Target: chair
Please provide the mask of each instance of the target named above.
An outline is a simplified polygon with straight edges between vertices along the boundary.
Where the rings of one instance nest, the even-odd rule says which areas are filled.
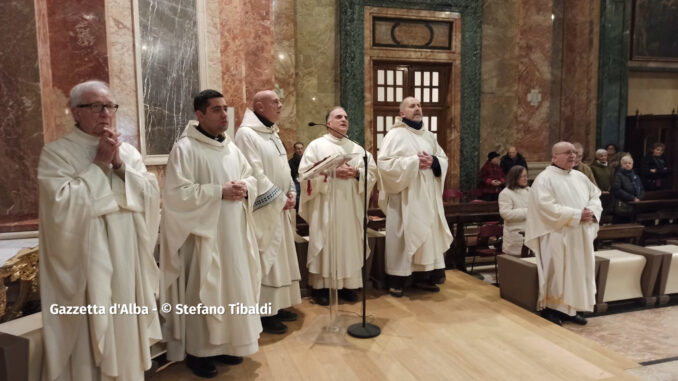
[[[477,243],[474,252],[471,272],[472,274],[477,256],[494,256],[495,275],[495,279],[497,279],[497,255],[501,253],[501,238],[503,234],[503,225],[496,222],[490,222],[479,227],[477,235]]]

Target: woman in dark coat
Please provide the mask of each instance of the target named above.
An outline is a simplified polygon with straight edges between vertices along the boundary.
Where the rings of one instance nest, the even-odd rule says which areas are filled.
[[[645,192],[641,181],[639,177],[633,170],[633,161],[632,156],[628,155],[621,158],[619,168],[615,174],[612,185],[611,192],[615,200],[614,209],[613,223],[626,223],[631,222],[631,213],[632,207],[627,203],[642,200]]]
[[[654,144],[652,154],[646,156],[641,163],[641,177],[646,190],[657,190],[662,188],[663,179],[671,173],[671,170],[665,157],[663,156],[665,148],[664,144],[659,142]]]
[[[479,176],[479,188],[481,195],[481,199],[488,201],[498,201],[498,195],[501,191],[503,189],[505,180],[503,171],[499,164],[500,159],[500,155],[493,151],[488,154],[488,159],[481,169]]]

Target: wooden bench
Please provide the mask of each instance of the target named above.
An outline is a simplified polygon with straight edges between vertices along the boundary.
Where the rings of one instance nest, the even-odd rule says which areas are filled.
[[[600,226],[596,240],[594,242],[594,246],[596,250],[601,249],[603,241],[610,241],[627,240],[631,243],[638,244],[640,242],[645,226],[640,224],[618,224],[614,225],[604,225]]]

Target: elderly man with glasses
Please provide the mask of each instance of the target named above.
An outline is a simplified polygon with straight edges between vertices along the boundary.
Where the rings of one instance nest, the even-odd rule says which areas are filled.
[[[45,375],[47,380],[142,380],[146,369],[151,367],[150,345],[161,339],[158,315],[154,310],[159,274],[153,255],[159,224],[159,191],[155,176],[147,172],[139,152],[129,144],[120,142],[115,125],[115,113],[118,107],[113,94],[104,82],[89,81],[77,85],[70,91],[70,105],[76,128],[69,134],[45,146],[41,153],[38,171],[40,231],[40,272],[45,351]]]
[[[539,174],[533,183],[529,196],[526,224],[525,245],[535,252],[537,262],[539,285],[538,308],[546,319],[559,325],[565,320],[584,325],[586,321],[577,311],[592,311],[595,302],[594,251],[593,242],[596,237],[601,213],[600,190],[582,173],[573,169],[577,159],[577,151],[570,142],[559,142],[552,147],[552,164]]]

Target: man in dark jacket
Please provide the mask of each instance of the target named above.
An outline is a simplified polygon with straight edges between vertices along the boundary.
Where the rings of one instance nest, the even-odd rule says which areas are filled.
[[[503,170],[504,174],[507,174],[510,169],[515,165],[519,165],[523,166],[527,171],[528,167],[524,158],[517,150],[515,146],[509,146],[508,153],[501,158],[500,166]]]

